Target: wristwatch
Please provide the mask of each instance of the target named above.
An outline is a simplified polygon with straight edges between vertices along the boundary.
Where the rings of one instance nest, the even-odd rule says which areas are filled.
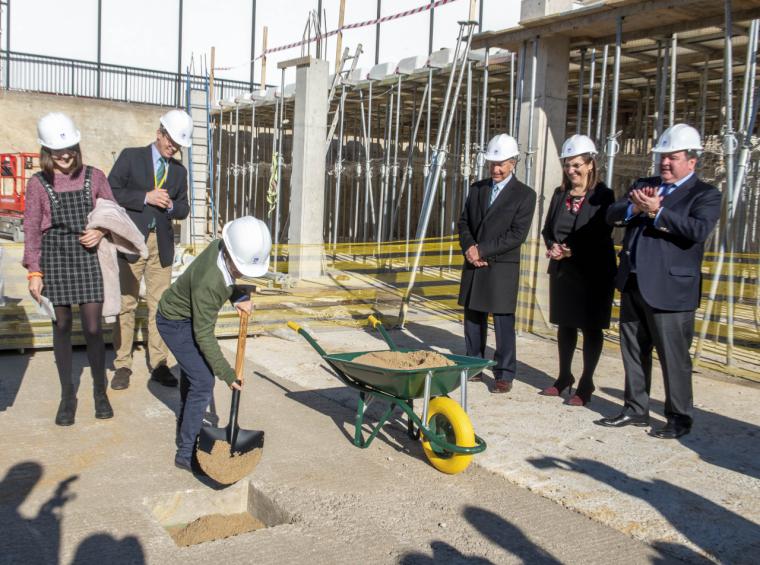
[[[659,209],[655,211],[651,211],[647,212],[647,216],[651,219],[655,219],[657,216],[658,211],[659,213]]]

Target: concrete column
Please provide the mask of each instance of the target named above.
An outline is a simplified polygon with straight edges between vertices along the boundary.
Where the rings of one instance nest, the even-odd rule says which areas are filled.
[[[542,318],[548,322],[548,279],[546,275],[547,261],[544,256],[544,248],[540,233],[553,190],[562,182],[562,169],[559,156],[566,132],[567,85],[569,60],[569,40],[562,37],[540,38],[537,56],[533,124],[532,147],[528,148],[528,138],[533,50],[533,45],[529,42],[526,50],[525,85],[520,117],[519,142],[522,160],[518,170],[518,177],[535,190],[538,197],[526,255],[530,258],[524,271],[531,273],[530,280],[521,281],[522,285],[527,285],[535,297],[530,302],[533,312],[524,312],[525,318],[539,322]],[[532,164],[530,178],[525,178],[526,169],[525,163],[528,151],[532,152]]]
[[[325,144],[327,129],[328,61],[307,57],[291,62],[284,62],[279,65],[296,66],[295,112],[294,116],[290,211],[290,221],[288,234],[289,254],[289,275],[294,279],[314,278],[322,275],[324,222]]]

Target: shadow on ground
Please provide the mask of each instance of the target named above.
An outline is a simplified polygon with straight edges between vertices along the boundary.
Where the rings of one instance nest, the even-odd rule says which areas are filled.
[[[758,447],[760,443],[760,427],[753,424],[695,407],[694,412],[694,424],[691,433],[678,439],[681,444],[695,452],[704,461],[756,479],[760,479],[760,458],[758,458]],[[650,399],[650,411],[660,414],[664,413],[664,403],[655,399]],[[622,397],[622,390],[605,387],[604,392],[611,395]],[[605,415],[613,415],[619,413],[622,408],[622,403],[614,409],[606,411]]]
[[[53,493],[39,508],[34,516],[26,517],[21,511],[21,507],[43,477],[43,466],[36,461],[24,461],[10,468],[0,483],[0,522],[3,534],[0,538],[0,563],[23,563],[27,565],[57,565],[60,561],[60,552],[64,506],[76,496],[75,489],[78,475],[72,475],[59,482]],[[141,565],[145,563],[143,550],[138,540],[131,535],[119,540],[105,533],[97,533],[83,540],[77,549],[73,563],[78,565],[99,564],[109,561],[128,564]]]
[[[659,512],[671,525],[694,545],[723,563],[756,563],[755,557],[760,551],[760,526],[698,494],[663,480],[643,480],[632,477],[601,462],[583,458],[562,459],[550,457],[528,459],[531,464],[540,469],[558,468],[585,475],[628,495],[643,500]],[[707,560],[683,545],[658,543],[654,547],[688,561],[708,562]],[[731,532],[729,537],[724,532]]]

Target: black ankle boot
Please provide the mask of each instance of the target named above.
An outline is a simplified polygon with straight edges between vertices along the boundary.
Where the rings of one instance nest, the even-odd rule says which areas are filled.
[[[109,419],[113,417],[114,413],[105,391],[94,393],[95,417],[98,419]]]
[[[74,397],[66,397],[61,399],[55,419],[55,424],[61,426],[69,426],[75,424],[75,416],[77,405],[77,399]]]

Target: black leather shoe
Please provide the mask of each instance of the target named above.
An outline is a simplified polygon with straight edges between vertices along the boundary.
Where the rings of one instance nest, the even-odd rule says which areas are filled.
[[[649,425],[649,416],[637,416],[621,413],[616,416],[603,418],[594,422],[595,424],[606,427],[617,427],[617,428],[631,425],[639,427],[644,427]]]
[[[672,421],[668,421],[665,426],[653,432],[652,436],[663,439],[675,439],[681,437],[690,433],[691,425],[687,425]]]
[[[77,405],[77,398],[61,398],[55,419],[55,424],[61,426],[69,426],[74,424]]]
[[[175,387],[178,385],[178,381],[171,372],[167,365],[160,365],[153,369],[151,376],[151,380],[155,381],[164,386],[171,387]]]
[[[122,368],[117,368],[112,379],[111,384],[111,388],[115,390],[123,390],[129,388],[130,378],[132,372],[130,369],[122,367]]]
[[[108,398],[105,392],[95,393],[94,398],[95,414],[95,418],[100,419],[108,419],[113,418],[114,414]]]
[[[192,463],[191,459],[186,459],[176,456],[174,463],[176,468],[187,471],[193,473]]]

